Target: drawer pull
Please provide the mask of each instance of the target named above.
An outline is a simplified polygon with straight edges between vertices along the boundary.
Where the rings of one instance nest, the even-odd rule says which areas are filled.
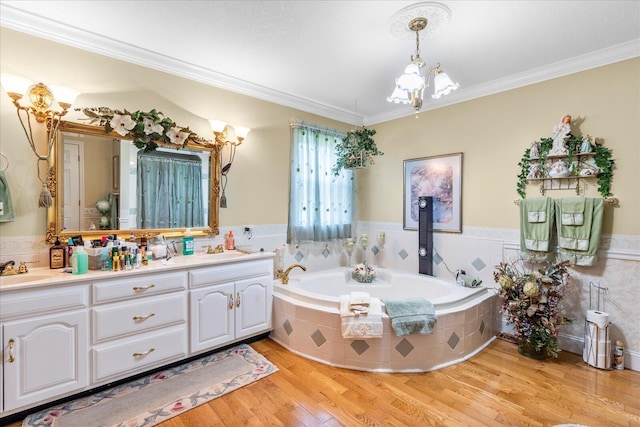
[[[155,351],[155,348],[151,348],[147,351],[142,353],[135,352],[137,353],[133,353],[133,357],[136,358],[143,357],[148,355],[152,352]]]
[[[147,286],[140,287],[138,286],[134,286],[133,289],[135,291],[142,291],[150,289],[156,286],[154,285],[156,284],[150,284]]]
[[[237,292],[236,299],[236,307],[240,307],[241,300],[240,297],[240,292]]]
[[[152,312],[146,315],[140,316],[133,316],[133,320],[136,321],[146,320],[147,319],[156,315],[154,314],[156,313]]]
[[[234,295],[230,294],[228,296],[228,309],[231,310],[232,310],[234,305],[233,296]]]
[[[15,359],[14,355],[13,354],[14,346],[15,342],[13,338],[8,341],[8,346],[9,360],[8,358],[9,363],[14,363]]]

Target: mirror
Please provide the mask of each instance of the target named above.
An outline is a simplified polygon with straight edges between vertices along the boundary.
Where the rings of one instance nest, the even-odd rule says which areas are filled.
[[[217,145],[201,145],[190,141],[185,148],[162,144],[154,151],[146,153],[134,145],[131,140],[114,132],[106,133],[104,127],[65,121],[61,121],[56,132],[47,185],[54,201],[47,214],[47,241],[53,243],[57,235],[63,241],[70,237],[79,235],[96,238],[108,234],[127,236],[133,233],[135,237],[182,236],[189,227],[194,235],[218,235],[220,159]]]

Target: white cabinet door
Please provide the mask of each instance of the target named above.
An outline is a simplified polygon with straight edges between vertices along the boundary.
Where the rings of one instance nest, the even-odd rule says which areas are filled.
[[[4,356],[4,410],[7,411],[55,397],[83,390],[88,384],[88,312],[85,310],[8,322],[4,324],[5,351],[11,345],[13,360],[9,361],[10,353]]]
[[[263,276],[261,277],[240,280],[235,283],[235,297],[236,301],[235,314],[235,338],[238,339],[253,335],[271,329],[272,281],[271,276]]]
[[[0,324],[0,344],[1,342],[3,347],[0,352],[2,356],[0,363],[0,413],[4,412],[3,405],[3,371],[4,359],[9,358],[8,349],[5,347],[5,343],[3,339],[3,325]]]
[[[234,338],[234,310],[235,306],[234,283],[227,283],[190,291],[190,349],[191,353],[202,351],[231,342]]]

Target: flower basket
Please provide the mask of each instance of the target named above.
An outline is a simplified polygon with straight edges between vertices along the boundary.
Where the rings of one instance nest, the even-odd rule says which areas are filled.
[[[508,323],[513,325],[515,330],[515,336],[518,342],[518,351],[525,356],[540,359],[547,357],[557,357],[560,350],[557,340],[559,329],[562,324],[572,321],[565,316],[562,307],[562,299],[570,285],[570,276],[567,270],[569,263],[565,261],[560,263],[553,264],[536,271],[526,272],[524,263],[500,263],[494,272],[494,279],[500,285],[499,294],[501,305],[501,312],[505,317]]]
[[[371,283],[375,278],[377,274],[375,270],[365,262],[364,264],[358,264],[354,269],[352,276],[357,282],[362,283]]]

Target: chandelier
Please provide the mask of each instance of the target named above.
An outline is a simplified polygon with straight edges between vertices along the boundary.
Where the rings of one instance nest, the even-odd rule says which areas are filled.
[[[408,29],[411,33],[415,33],[416,47],[415,54],[411,56],[411,60],[404,70],[403,74],[397,78],[393,93],[387,98],[388,102],[407,104],[411,104],[415,110],[417,114],[423,106],[424,89],[430,86],[430,81],[432,74],[434,91],[431,98],[437,99],[452,92],[458,88],[459,84],[452,81],[446,73],[442,71],[439,63],[427,69],[425,61],[420,57],[420,31],[428,37],[437,33],[447,24],[450,17],[450,10],[445,6],[438,3],[427,2],[413,5],[403,9],[394,15],[391,21],[391,32],[397,35],[405,35]],[[408,26],[403,26],[409,19]]]

